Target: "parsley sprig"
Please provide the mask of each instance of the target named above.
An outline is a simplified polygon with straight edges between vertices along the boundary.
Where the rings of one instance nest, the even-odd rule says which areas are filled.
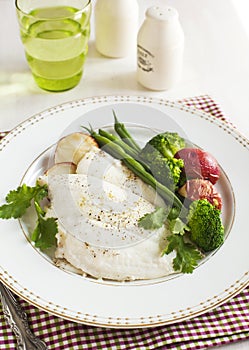
[[[176,256],[173,260],[173,267],[175,271],[185,273],[192,273],[197,266],[199,261],[202,257],[201,252],[197,249],[195,245],[185,239],[185,233],[190,230],[187,225],[179,218],[173,219],[169,219],[167,209],[158,207],[154,212],[146,214],[138,220],[138,225],[148,230],[151,229],[157,229],[163,226],[166,222],[172,234],[167,237],[168,243],[164,250],[163,250],[162,254],[168,254],[174,251],[176,252]]]
[[[199,261],[202,257],[201,253],[192,243],[184,241],[184,236],[180,234],[173,234],[167,237],[169,243],[168,243],[167,247],[163,250],[163,254],[168,254],[174,251],[176,252],[176,256],[173,260],[173,266],[175,271],[180,271],[184,273],[192,273],[197,266]]]
[[[167,216],[168,211],[165,209],[167,208],[157,207],[154,212],[145,214],[144,216],[139,219],[138,224],[139,227],[143,227],[144,229],[149,230],[159,229],[164,223]]]
[[[41,185],[37,183],[35,187],[31,187],[24,184],[20,186],[15,190],[11,190],[7,195],[5,199],[7,203],[0,206],[0,218],[5,219],[15,218],[13,219],[21,218],[25,214],[27,209],[34,203],[34,205],[37,217],[36,227],[35,228],[31,235],[31,240],[36,244],[34,245],[42,250],[44,250],[53,246],[56,244],[56,238],[55,236],[58,231],[56,218],[45,218],[45,212],[42,207],[40,203],[48,194],[48,190],[46,185]]]

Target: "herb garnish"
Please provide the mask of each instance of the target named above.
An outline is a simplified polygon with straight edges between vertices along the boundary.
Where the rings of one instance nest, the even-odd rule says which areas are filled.
[[[31,236],[31,240],[35,242],[35,246],[43,250],[51,247],[56,244],[56,240],[55,236],[58,231],[57,226],[57,222],[55,218],[45,218],[45,212],[41,206],[40,202],[48,195],[48,190],[46,185],[41,185],[37,183],[35,187],[31,187],[24,184],[20,186],[15,190],[11,190],[7,195],[5,199],[7,204],[0,206],[0,218],[5,219],[15,218],[16,219],[22,217],[33,202],[37,216],[37,221],[36,226]]]
[[[184,236],[189,229],[187,225],[179,218],[175,219],[169,219],[167,209],[158,207],[154,212],[146,214],[139,219],[138,223],[139,227],[142,227],[147,230],[152,229],[157,229],[161,227],[166,223],[171,233],[167,238],[168,244],[163,251],[162,254],[168,254],[174,251],[176,252],[176,256],[173,260],[173,267],[175,271],[185,273],[192,273],[202,256],[201,252],[191,243],[186,240]]]
[[[147,230],[152,230],[160,228],[164,223],[167,216],[167,212],[166,208],[165,208],[160,207],[156,208],[154,212],[145,214],[144,216],[139,219],[138,224],[139,227],[142,227]]]

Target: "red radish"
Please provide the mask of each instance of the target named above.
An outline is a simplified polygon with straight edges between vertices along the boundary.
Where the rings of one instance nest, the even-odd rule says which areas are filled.
[[[209,153],[200,149],[196,148],[183,148],[176,153],[174,157],[179,159],[180,157],[184,162],[184,166],[183,170],[185,174],[187,179],[191,179],[200,178],[208,180],[214,185],[218,180],[220,175],[220,171],[218,163],[216,159]]]
[[[213,205],[218,209],[221,210],[222,206],[222,200],[220,195],[217,191],[213,185],[209,180],[199,179],[193,179],[187,181],[184,186],[181,187],[178,192],[182,196],[192,201],[202,199],[206,199]]]

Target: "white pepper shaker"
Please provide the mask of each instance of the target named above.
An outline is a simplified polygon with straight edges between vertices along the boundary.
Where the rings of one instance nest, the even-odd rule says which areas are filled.
[[[124,57],[136,52],[136,46],[138,26],[139,8],[137,0],[97,0],[95,7],[95,41],[96,49],[102,54],[109,57],[117,58]]]
[[[184,34],[180,24],[177,10],[171,7],[162,7],[154,6],[146,10],[146,17],[139,31],[137,39],[137,78],[139,83],[145,87],[152,90],[167,90],[173,87],[179,80],[181,76],[183,58],[184,44]]]

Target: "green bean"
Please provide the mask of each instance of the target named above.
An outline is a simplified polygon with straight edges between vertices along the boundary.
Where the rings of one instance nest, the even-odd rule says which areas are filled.
[[[149,166],[147,164],[146,165],[142,159],[140,159],[139,153],[120,139],[114,135],[102,129],[99,129],[99,133],[100,135],[105,137],[112,141],[121,147],[125,152],[136,160],[141,164],[143,165],[147,172],[151,173]]]
[[[139,145],[138,145],[130,134],[127,130],[124,124],[119,122],[115,113],[115,111],[113,111],[114,118],[115,122],[114,124],[114,128],[117,133],[123,141],[135,150],[139,152],[141,149]]]
[[[127,144],[121,139],[110,133],[102,129],[99,129],[99,134],[102,136],[107,138],[115,143],[121,147],[126,153],[130,155],[134,158],[137,159],[138,155],[138,153],[135,149],[131,147]]]

